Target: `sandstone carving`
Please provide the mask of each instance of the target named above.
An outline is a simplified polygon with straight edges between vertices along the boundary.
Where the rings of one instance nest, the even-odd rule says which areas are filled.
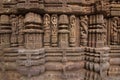
[[[0,0],[0,80],[119,80],[120,78],[120,20],[120,0]]]

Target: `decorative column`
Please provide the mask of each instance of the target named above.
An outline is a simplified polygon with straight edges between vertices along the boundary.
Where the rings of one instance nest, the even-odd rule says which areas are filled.
[[[110,78],[114,78],[115,76],[119,76],[120,74],[119,75],[120,69],[120,65],[119,67],[120,63],[119,60],[120,62],[120,55],[119,57],[120,49],[119,43],[120,39],[119,41],[120,37],[120,29],[119,24],[120,26],[119,21],[119,17],[117,16],[112,18],[111,19],[111,23],[110,28],[111,32],[110,36],[111,38],[111,42],[110,49],[111,47],[110,54],[111,54],[110,57],[110,67],[108,73],[108,74]]]
[[[92,15],[88,18],[90,19],[89,22],[89,47],[103,47],[104,45],[104,41],[102,35],[104,35],[104,31],[103,29],[102,31],[104,22],[103,15],[99,14],[97,15]]]
[[[51,37],[51,33],[50,22],[50,18],[49,14],[45,14],[44,17],[44,23],[43,21],[44,29],[44,47],[50,47],[51,45],[50,46],[51,39],[50,41]]]
[[[106,26],[104,21],[105,21],[103,14],[96,14],[94,15],[90,15],[89,20],[90,18],[89,23],[89,46],[90,47],[86,48],[86,52],[87,51],[85,55],[86,55],[85,60],[86,60],[86,64],[85,67],[87,71],[86,72],[86,76],[85,80],[106,80],[107,76],[108,76],[107,73],[110,64],[109,63],[109,47],[106,47],[105,45],[106,39],[105,35],[106,37]]]
[[[23,49],[19,48],[18,52],[17,67],[17,71],[22,74],[24,79],[25,78],[28,80],[28,79],[32,79],[33,80],[34,75],[35,76],[39,77],[37,76],[41,77],[40,73],[41,74],[45,72],[45,65],[44,67],[45,61],[45,50],[43,48],[43,33],[42,20],[41,15],[40,15],[36,13],[30,12],[26,14],[25,17],[24,24],[25,22],[25,29],[23,30],[25,38],[25,42],[24,47]],[[39,78],[42,80],[44,79]]]
[[[6,48],[10,47],[10,38],[12,31],[11,31],[10,18],[8,15],[0,15],[0,45],[2,48]]]
[[[5,51],[3,50],[10,48],[10,41],[11,43],[10,39],[12,31],[11,30],[10,18],[9,15],[5,14],[4,15],[0,15],[0,73],[1,75],[0,76],[2,80],[8,80],[8,76],[6,75],[8,70],[7,68],[9,67],[10,70],[12,68],[8,66],[11,65],[9,64],[13,63],[11,60],[12,56],[11,58],[11,54],[3,52]]]
[[[25,48],[30,49],[38,49],[42,47],[43,47],[43,40],[42,42],[43,38],[43,28],[41,24],[42,24],[42,20],[40,15],[30,12],[29,13],[25,15],[25,28],[24,32],[25,38]]]
[[[69,33],[68,26],[69,28],[69,20],[67,15],[63,14],[61,16],[60,14],[59,21],[59,47],[64,48],[68,47],[69,45],[69,41],[68,37]]]

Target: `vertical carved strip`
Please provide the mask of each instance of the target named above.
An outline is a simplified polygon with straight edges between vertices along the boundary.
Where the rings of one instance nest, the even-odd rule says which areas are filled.
[[[110,32],[111,34],[111,19],[109,19],[111,18],[107,19],[107,45],[110,45],[111,43],[110,34],[111,36]]]
[[[76,18],[73,14],[71,17],[70,15],[70,47],[75,47],[76,45],[76,26],[77,26],[76,22]]]
[[[55,14],[54,13],[51,17],[51,30],[52,36],[52,40],[51,44],[52,42],[52,47],[57,47],[58,45],[57,41],[58,43],[58,37],[57,39],[58,33],[58,16]]]
[[[117,38],[118,33],[117,29],[118,25],[117,24],[118,19],[119,18],[115,17],[112,19],[111,26],[111,44],[114,45],[118,43]]]
[[[81,40],[80,45],[83,46],[87,46],[88,33],[88,17],[86,16],[81,16],[80,19],[80,24],[81,34],[80,38],[81,36]]]
[[[0,15],[0,79],[4,80],[8,80],[8,76],[7,75],[6,76],[7,72],[5,65],[6,63],[5,58],[6,56],[4,51],[3,50],[3,49],[8,48],[10,48],[10,40],[11,32],[10,19],[9,15]]]
[[[19,15],[18,22],[18,43],[20,48],[23,48],[24,46],[24,36],[23,32],[24,28],[24,17],[21,15]]]
[[[17,20],[18,22],[18,17],[15,15],[11,15],[10,18],[11,16],[11,21],[12,29],[11,42],[11,46],[15,47],[18,46],[17,42],[18,42],[17,38],[18,32],[18,26],[17,28],[18,23]]]
[[[118,24],[118,43],[120,46],[120,19],[119,17]]]
[[[107,21],[108,20],[104,19],[103,28],[103,37],[104,45],[107,46]]]
[[[47,14],[45,14],[44,17],[44,24],[43,22],[44,26],[44,47],[50,47],[50,38],[51,34],[50,21],[50,16]]]

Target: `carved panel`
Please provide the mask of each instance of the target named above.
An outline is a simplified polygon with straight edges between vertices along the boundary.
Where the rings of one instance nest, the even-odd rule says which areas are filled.
[[[52,44],[50,44],[54,47],[57,47],[58,45],[57,40],[58,42],[58,37],[57,39],[58,33],[58,18],[57,14],[53,14],[51,17],[51,34],[52,38],[51,41],[52,39]]]
[[[44,47],[50,47],[51,45],[50,43],[51,39],[50,41],[51,37],[51,32],[50,19],[50,15],[49,14],[45,14],[44,17],[44,24],[43,22],[44,28]],[[56,27],[58,26],[54,24],[53,26]],[[57,32],[52,30],[52,32],[56,32],[57,34]],[[53,21],[52,23],[54,23]],[[52,33],[52,35],[53,35],[53,34]]]
[[[76,34],[77,24],[77,20],[75,16],[73,15],[71,16],[70,17],[70,45],[71,47],[75,47],[76,45]]]
[[[119,0],[0,0],[0,80],[115,80],[119,80],[120,64],[119,62],[120,54],[120,4]]]

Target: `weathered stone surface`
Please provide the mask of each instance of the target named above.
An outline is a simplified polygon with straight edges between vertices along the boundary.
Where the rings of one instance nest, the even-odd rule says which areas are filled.
[[[120,72],[120,14],[120,0],[0,0],[0,80],[119,80]]]

